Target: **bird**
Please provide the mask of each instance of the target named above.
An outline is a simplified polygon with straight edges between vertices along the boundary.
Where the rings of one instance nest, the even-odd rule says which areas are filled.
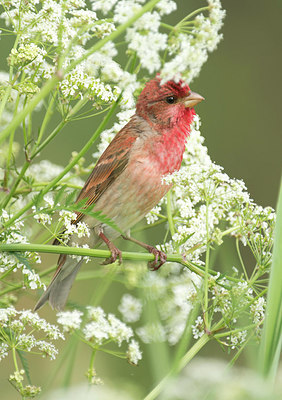
[[[158,73],[154,78],[147,82],[136,102],[136,111],[127,124],[118,132],[100,157],[76,200],[78,202],[84,199],[87,207],[95,206],[95,211],[100,211],[114,222],[122,232],[127,232],[151,210],[155,207],[172,186],[163,182],[163,177],[180,169],[187,138],[190,133],[192,123],[195,115],[194,106],[205,99],[200,95],[192,91],[187,83],[181,80],[177,81],[171,80],[163,83]],[[70,290],[83,261],[75,259],[62,253],[58,258],[57,269],[50,284],[37,303],[34,309],[36,311],[48,301],[53,309],[62,310],[66,303]],[[109,248],[111,255],[103,264],[114,263],[117,259],[122,262],[122,252],[112,243],[121,233],[91,216],[77,211],[76,218],[72,223],[76,224],[81,220],[88,225],[90,232],[90,237],[78,238],[77,234],[71,235],[68,241],[69,246],[77,245],[82,246],[86,244],[91,248],[97,248],[103,244]],[[152,246],[141,242],[133,238],[129,234],[122,237],[142,246],[155,256],[149,265],[151,269],[156,270],[166,262],[166,254]]]

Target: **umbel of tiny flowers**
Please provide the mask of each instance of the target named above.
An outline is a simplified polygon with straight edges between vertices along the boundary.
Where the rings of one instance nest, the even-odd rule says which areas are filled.
[[[142,353],[136,340],[132,339],[134,334],[132,329],[112,314],[107,315],[101,307],[96,307],[88,306],[85,314],[79,310],[65,311],[57,313],[57,320],[60,325],[62,325],[64,331],[70,333],[74,332],[82,342],[84,342],[92,351],[92,355],[90,359],[90,365],[87,373],[86,374],[90,383],[99,383],[96,373],[93,366],[95,357],[97,351],[105,352],[117,357],[127,359],[130,364],[137,365],[142,358]],[[110,349],[109,344],[115,344],[119,348],[122,346],[124,342],[128,344],[127,350],[123,351]]]
[[[0,308],[0,361],[5,358],[11,353],[14,364],[15,372],[9,376],[9,382],[13,385],[23,398],[32,398],[40,394],[41,388],[29,384],[24,386],[24,377],[25,373],[29,374],[25,364],[23,364],[24,369],[19,369],[19,361],[22,361],[24,356],[18,356],[24,353],[42,355],[42,357],[49,357],[53,361],[59,352],[53,344],[53,340],[64,339],[64,336],[56,325],[52,325],[45,320],[39,317],[37,313],[34,313],[30,310],[25,310],[17,311],[14,307]]]

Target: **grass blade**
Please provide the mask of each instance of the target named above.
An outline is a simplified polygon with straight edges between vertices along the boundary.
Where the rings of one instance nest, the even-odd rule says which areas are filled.
[[[268,294],[267,301],[265,321],[263,329],[262,340],[260,346],[259,361],[260,371],[264,377],[273,382],[275,378],[281,351],[282,337],[282,182],[281,182],[277,208],[277,217],[274,234],[274,241],[272,267],[271,268]]]

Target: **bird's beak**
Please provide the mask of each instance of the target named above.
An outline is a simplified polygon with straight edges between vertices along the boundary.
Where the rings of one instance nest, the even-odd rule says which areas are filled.
[[[191,91],[189,95],[184,98],[183,99],[184,104],[186,108],[189,108],[194,106],[203,100],[204,100],[204,97],[203,97],[197,93]]]

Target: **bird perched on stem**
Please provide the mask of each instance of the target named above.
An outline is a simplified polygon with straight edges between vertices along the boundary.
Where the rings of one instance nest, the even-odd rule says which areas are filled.
[[[136,112],[129,121],[117,134],[101,156],[77,198],[77,202],[86,199],[86,206],[95,205],[95,211],[101,211],[114,222],[123,232],[127,232],[153,208],[170,189],[170,185],[162,184],[162,177],[180,169],[186,142],[195,113],[193,107],[204,99],[200,95],[191,91],[188,85],[181,81],[177,83],[171,80],[161,85],[161,79],[158,75],[148,82],[138,98],[136,106]],[[47,300],[54,309],[62,309],[66,302],[70,289],[83,260],[78,261],[67,255],[61,254],[58,261],[58,266],[51,283],[36,305],[35,310],[39,309]],[[90,230],[90,236],[81,238],[74,234],[69,238],[68,245],[78,244],[80,246],[87,244],[91,249],[105,243],[111,252],[111,257],[104,261],[104,265],[122,259],[122,252],[111,242],[121,234],[109,226],[86,214],[79,212],[74,224],[83,221],[87,224]],[[154,254],[155,258],[149,265],[152,269],[158,269],[166,260],[166,254],[149,245],[138,241],[125,235],[123,238],[135,242]]]

